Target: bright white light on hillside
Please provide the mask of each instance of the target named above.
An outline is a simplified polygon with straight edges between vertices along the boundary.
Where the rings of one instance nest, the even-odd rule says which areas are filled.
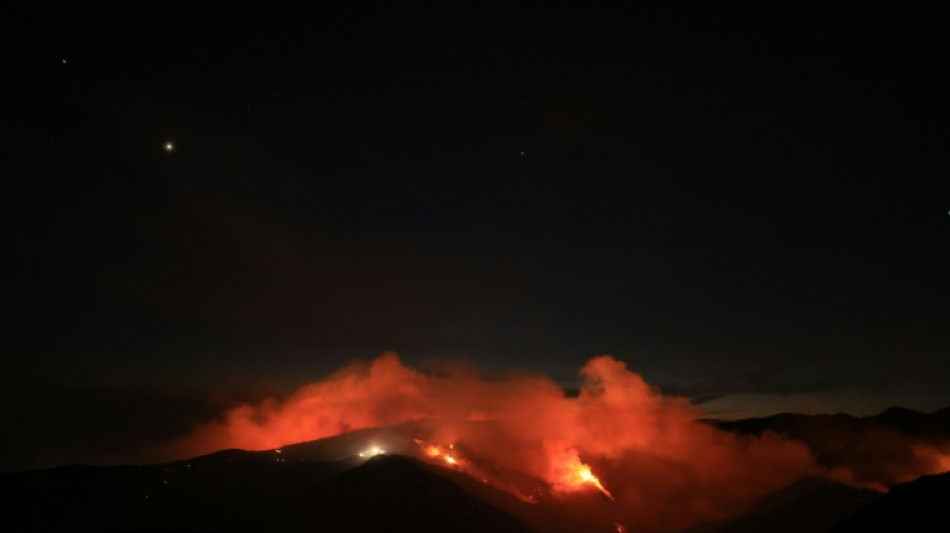
[[[371,457],[382,454],[385,454],[385,450],[377,446],[373,446],[375,447],[370,448],[359,453],[359,457]]]

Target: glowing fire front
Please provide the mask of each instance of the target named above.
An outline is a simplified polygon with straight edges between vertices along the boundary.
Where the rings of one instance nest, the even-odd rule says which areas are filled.
[[[601,505],[583,497],[597,491],[618,503],[606,506],[613,515],[603,518],[608,530],[660,531],[683,530],[699,523],[727,519],[740,515],[763,496],[806,476],[827,476],[862,486],[895,478],[902,480],[950,469],[950,444],[917,445],[903,441],[893,443],[912,452],[912,463],[890,460],[858,482],[848,466],[839,476],[818,464],[806,445],[769,432],[756,436],[735,434],[703,421],[703,413],[683,398],[664,396],[621,362],[608,356],[594,357],[581,368],[582,385],[578,395],[567,395],[559,384],[540,375],[514,374],[487,378],[466,368],[450,366],[431,375],[407,367],[392,353],[367,363],[355,362],[323,380],[307,384],[288,397],[238,405],[222,414],[222,418],[197,426],[190,435],[157,451],[173,457],[192,456],[230,448],[273,450],[288,443],[315,440],[367,428],[393,428],[418,421],[423,429],[404,425],[402,439],[420,435],[427,441],[417,441],[416,455],[422,460],[471,475],[525,501],[543,504]],[[360,455],[364,457],[380,454],[371,447]]]
[[[457,453],[454,449],[454,444],[450,444],[445,447],[425,443],[420,439],[413,439],[415,443],[423,449],[425,455],[429,458],[454,467],[460,467],[467,466],[467,462],[460,459]]]
[[[580,461],[576,451],[572,449],[565,454],[562,461],[563,466],[557,469],[561,475],[552,487],[557,491],[568,492],[590,489],[596,489],[608,498],[614,500],[613,496],[604,486],[598,477],[593,474],[589,466]],[[484,482],[488,482],[487,475],[477,470],[470,461],[463,459],[453,443],[443,446],[431,444],[417,438],[413,439],[423,452],[424,457],[440,465],[452,467],[470,474]],[[515,495],[527,502],[537,503],[537,499],[527,495],[521,494],[515,491]]]
[[[595,488],[610,499],[614,499],[613,495],[605,488],[598,477],[593,474],[589,466],[581,462],[575,451],[573,451],[566,460],[560,476],[555,486],[556,489],[563,491],[571,491],[591,487]]]

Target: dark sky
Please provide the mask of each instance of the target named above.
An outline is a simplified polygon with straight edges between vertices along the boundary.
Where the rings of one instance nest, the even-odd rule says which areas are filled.
[[[750,398],[749,412],[797,399],[803,409],[868,411],[893,403],[927,410],[950,404],[950,164],[950,36],[947,6],[846,7],[828,1],[818,7],[761,5],[750,10],[630,4],[626,12],[485,7],[277,10],[148,4],[124,11],[80,5],[4,17],[0,96],[3,189],[8,325],[2,366],[3,416],[19,429],[5,464],[28,464],[28,448],[56,454],[67,431],[85,431],[87,448],[99,447],[110,430],[145,440],[176,431],[234,398],[284,391],[359,358],[394,349],[411,365],[435,356],[467,361],[487,370],[521,369],[548,374],[570,388],[584,359],[609,352],[666,390],[699,399]],[[163,429],[136,430],[144,417]]]

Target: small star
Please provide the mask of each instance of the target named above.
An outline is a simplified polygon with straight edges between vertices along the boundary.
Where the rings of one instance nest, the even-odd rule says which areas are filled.
[[[164,149],[166,152],[170,152],[174,151],[174,144],[170,141],[166,141],[164,144]]]
[[[63,65],[67,64],[67,61],[64,57],[63,59],[62,57],[61,62]]]
[[[523,151],[519,151],[519,156],[524,157],[526,154],[526,152],[522,150]]]

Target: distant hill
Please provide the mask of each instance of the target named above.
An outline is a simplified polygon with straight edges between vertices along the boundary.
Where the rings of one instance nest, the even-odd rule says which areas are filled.
[[[731,421],[712,421],[718,426],[724,429],[751,434],[760,434],[764,431],[770,430],[786,434],[792,438],[805,438],[824,428],[856,432],[865,432],[875,430],[885,430],[894,431],[904,436],[925,439],[950,439],[950,407],[930,413],[924,413],[900,407],[892,407],[876,415],[859,417],[841,413],[835,414],[808,415],[789,413],[782,413],[767,417],[742,419]]]
[[[929,414],[901,408],[891,408],[877,415],[860,418],[845,414],[822,415],[780,414],[763,418],[755,418],[732,421],[710,421],[721,428],[743,434],[760,435],[768,430],[805,443],[821,464],[830,467],[847,467],[853,470],[858,481],[869,482],[878,481],[889,487],[907,481],[921,474],[932,473],[936,465],[932,464],[932,458],[919,452],[921,446],[943,447],[950,454],[950,407]]]

